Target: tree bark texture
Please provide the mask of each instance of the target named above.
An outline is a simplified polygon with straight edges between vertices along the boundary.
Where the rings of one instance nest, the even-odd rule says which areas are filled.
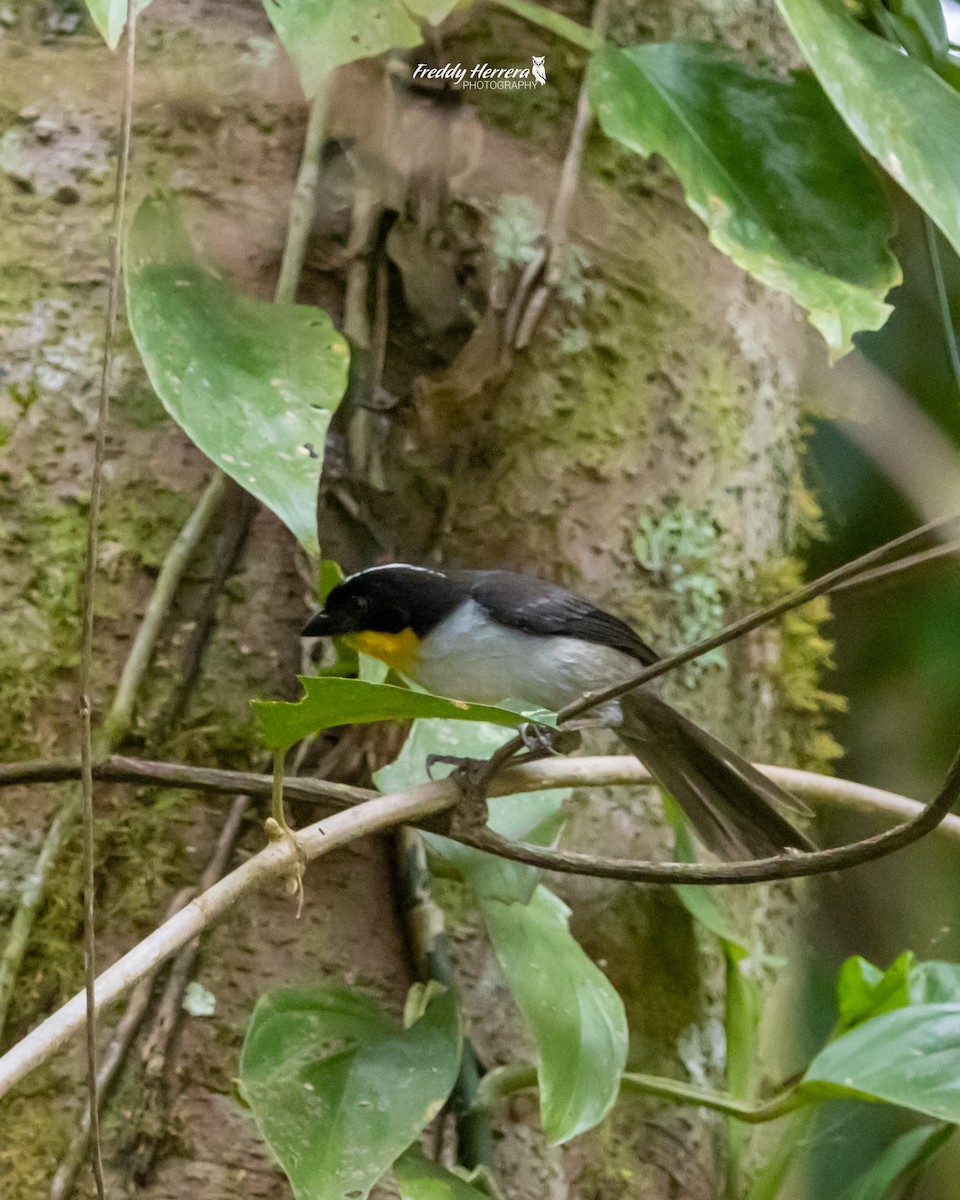
[[[490,239],[550,221],[580,82],[583,58],[518,20],[483,6],[453,19],[439,49],[442,60],[546,57],[550,86],[535,97],[486,94],[448,111],[437,96],[397,98],[381,63],[341,71],[333,93],[324,186],[302,300],[322,304],[350,331],[350,265],[382,262],[387,314],[379,406],[345,405],[331,444],[332,466],[321,509],[323,547],[352,567],[379,557],[526,569],[571,586],[631,619],[663,649],[700,636],[798,577],[794,557],[813,508],[799,480],[803,417],[797,382],[807,337],[791,303],[749,281],[713,248],[666,171],[589,137],[568,229],[578,259],[523,347],[500,357],[503,314],[488,298],[517,285],[517,268],[491,266]],[[0,681],[9,722],[0,732],[3,758],[75,750],[72,681],[85,498],[89,479],[119,80],[118,63],[91,37],[47,37],[43,5],[0,40],[0,318],[7,370],[0,382],[0,604]],[[203,1199],[289,1195],[237,1098],[233,1080],[244,1022],[264,987],[319,980],[365,985],[398,1009],[415,971],[392,897],[392,850],[385,840],[335,855],[308,876],[303,919],[280,892],[258,896],[205,939],[195,977],[217,997],[212,1018],[189,1017],[164,1063],[134,1062],[107,1109],[104,1153],[118,1194],[144,1144],[158,1150],[138,1195]],[[156,0],[143,19],[135,108],[131,203],[159,185],[180,194],[201,252],[254,294],[271,295],[306,110],[288,64],[266,50],[270,29],[257,3]],[[159,754],[239,767],[257,761],[247,699],[295,692],[299,627],[311,601],[291,541],[271,514],[259,513],[243,561],[218,602],[218,625],[196,690],[181,722],[156,740],[225,527],[214,530],[171,617],[133,739]],[[631,1066],[724,1087],[723,958],[670,891],[568,880],[556,885],[574,909],[573,930],[625,998],[631,1026]],[[159,563],[201,489],[210,468],[159,409],[129,341],[123,343],[109,444],[95,702],[102,715]],[[498,1173],[510,1197],[715,1197],[724,1192],[724,1124],[705,1112],[624,1099],[602,1128],[563,1149],[545,1145],[532,1103],[519,1098],[497,1115]],[[829,755],[817,687],[824,649],[808,644],[812,626],[792,624],[745,639],[720,659],[667,684],[668,696],[751,756],[812,767]],[[174,890],[199,876],[227,808],[216,801],[98,788],[101,961],[104,965],[156,923]],[[42,1197],[82,1104],[80,1047],[36,1074],[0,1108],[0,1197]],[[16,1037],[80,984],[78,846],[72,846],[38,923],[7,1038]],[[678,36],[721,37],[787,62],[786,38],[764,4],[613,5],[609,32],[622,41]],[[476,1049],[489,1067],[527,1054],[494,962],[448,888],[453,943]],[[565,837],[580,849],[637,856],[669,855],[673,842],[654,794],[578,797]],[[6,916],[60,798],[53,787],[0,793],[0,916]],[[758,887],[718,897],[731,922],[760,950],[786,953],[792,936],[797,888]],[[472,262],[478,310],[458,325],[431,310],[431,296],[462,297],[430,247],[434,236]],[[330,249],[370,198],[388,219],[366,231],[369,254],[334,264]],[[353,777],[388,757],[394,742],[379,733],[341,748],[338,769]],[[243,847],[262,845],[260,821],[250,820]],[[794,1065],[764,1056],[764,1079]],[[357,292],[376,297],[376,270]],[[569,15],[589,23],[586,6],[569,5]],[[378,355],[375,301],[369,353]]]

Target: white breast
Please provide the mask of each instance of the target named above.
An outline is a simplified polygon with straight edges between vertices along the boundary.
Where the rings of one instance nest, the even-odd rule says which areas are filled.
[[[507,699],[521,699],[555,711],[591,690],[607,687],[638,673],[643,665],[620,651],[569,637],[533,635],[497,624],[471,599],[462,604],[424,639],[407,674],[420,685],[437,694],[480,703],[495,703]]]

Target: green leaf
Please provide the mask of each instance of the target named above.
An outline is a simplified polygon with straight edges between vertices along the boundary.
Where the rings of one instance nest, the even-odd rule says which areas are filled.
[[[929,65],[933,65],[946,59],[949,51],[948,35],[941,0],[890,0],[888,17],[893,23],[900,41],[910,54],[916,55]]]
[[[528,905],[482,899],[480,906],[492,946],[508,981],[513,996],[539,1052],[538,1073],[541,1121],[546,1134],[555,1142],[564,1142],[598,1124],[615,1104],[626,1059],[628,1034],[624,1005],[614,988],[574,939],[568,928],[570,910],[558,897],[539,884]]]
[[[914,1005],[881,1014],[859,1025],[822,1049],[807,1069],[802,1083],[820,1088],[826,1083],[835,1095],[840,1092],[900,1105],[942,1120],[960,1123],[960,1003]]]
[[[455,995],[435,988],[421,1019],[403,1030],[372,999],[350,989],[284,989],[267,993],[258,1000],[246,1032],[240,1063],[240,1087],[261,1132],[286,1173],[298,1200],[360,1200],[434,1117],[448,1098],[459,1071],[462,1031]]]
[[[960,251],[960,157],[956,152],[956,136],[960,123],[960,95],[926,65],[861,26],[840,0],[776,0],[780,10],[806,58],[832,102],[858,140],[940,228],[955,250]]]
[[[898,957],[887,971],[883,972],[860,956],[854,956],[842,963],[837,982],[837,998],[839,1014],[839,1031],[846,1031],[879,1014],[910,1004],[909,979],[915,964],[913,952],[905,951]]]
[[[909,1004],[927,1004],[960,1002],[960,965],[947,962],[933,960],[915,964],[911,969],[908,982]]]
[[[87,8],[93,21],[104,40],[111,50],[116,48],[125,28],[128,6],[127,0],[85,0]],[[137,0],[137,9],[139,15],[148,5],[151,0]]]
[[[299,676],[305,694],[297,703],[257,700],[253,704],[267,748],[286,749],[310,734],[335,726],[389,720],[410,720],[415,718],[439,717],[464,721],[485,721],[515,728],[525,721],[521,715],[499,707],[470,704],[392,685],[335,677]]]
[[[502,727],[482,722],[432,720],[415,722],[397,760],[375,773],[375,783],[382,792],[404,791],[427,779],[426,760],[429,755],[450,755],[469,758],[487,758],[499,748],[509,734]],[[437,860],[469,884],[471,891],[478,897],[528,902],[541,877],[538,869],[464,846],[445,837],[427,834],[425,838],[435,866]],[[551,844],[559,834],[564,821],[563,805],[571,793],[571,788],[491,798],[488,802],[488,826],[503,837],[542,845]],[[443,774],[442,765],[434,769],[434,778]]]
[[[152,384],[170,415],[213,462],[276,513],[309,551],[317,551],[316,497],[327,427],[347,385],[348,347],[324,312],[312,307],[262,302],[245,296],[198,264],[175,207],[167,199],[149,198],[142,203],[128,235],[126,250],[126,288],[130,327]]]
[[[489,1200],[491,1193],[488,1189],[479,1187],[435,1162],[426,1159],[418,1148],[410,1148],[394,1163],[394,1172],[398,1182],[401,1200]]]
[[[308,98],[312,97],[328,73],[336,67],[362,58],[374,56],[394,48],[411,48],[423,41],[420,25],[423,18],[436,25],[455,7],[459,0],[364,0],[263,0],[266,12],[279,38],[296,66],[303,89]]]
[[[890,1200],[892,1194],[891,1189],[897,1184],[906,1185],[911,1177],[937,1152],[952,1135],[954,1131],[952,1126],[924,1125],[907,1132],[890,1144],[859,1178],[854,1181],[842,1194],[839,1200]]]
[[[591,59],[588,78],[591,99],[605,132],[640,155],[661,154],[682,182],[689,207],[706,223],[712,243],[760,281],[795,298],[805,309],[835,355],[848,352],[855,331],[880,328],[891,311],[882,298],[902,277],[887,244],[894,227],[893,211],[880,181],[812,78],[804,72],[783,80],[748,69],[723,48],[712,44],[683,41],[600,50]]]

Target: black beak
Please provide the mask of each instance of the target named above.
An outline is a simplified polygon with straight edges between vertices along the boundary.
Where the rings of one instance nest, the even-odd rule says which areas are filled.
[[[345,631],[337,629],[337,622],[324,612],[320,611],[305,626],[301,633],[301,637],[328,637],[337,635]]]

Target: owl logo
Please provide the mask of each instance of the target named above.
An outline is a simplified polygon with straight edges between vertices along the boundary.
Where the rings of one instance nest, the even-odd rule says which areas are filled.
[[[541,85],[546,85],[546,74],[544,62],[546,56],[532,56],[532,71],[534,79]]]

